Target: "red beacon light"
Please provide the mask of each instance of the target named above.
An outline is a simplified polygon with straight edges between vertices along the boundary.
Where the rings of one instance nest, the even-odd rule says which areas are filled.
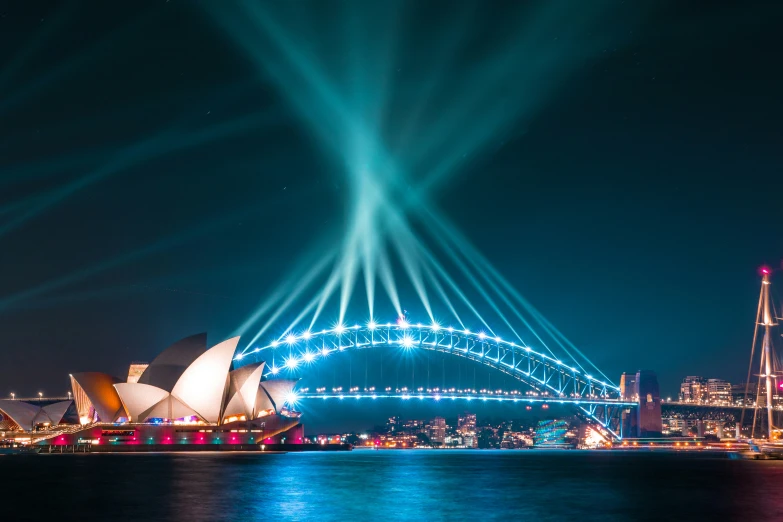
[[[764,275],[768,275],[771,274],[771,270],[770,268],[766,266],[763,266],[759,268],[759,270],[760,274]]]

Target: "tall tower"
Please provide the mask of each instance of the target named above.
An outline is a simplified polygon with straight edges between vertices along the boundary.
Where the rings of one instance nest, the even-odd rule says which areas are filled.
[[[758,305],[756,323],[748,370],[748,376],[743,404],[743,418],[744,416],[744,404],[748,402],[748,394],[758,337],[763,327],[763,333],[759,361],[759,369],[753,418],[751,437],[755,436],[757,418],[761,413],[761,406],[762,396],[766,401],[767,432],[768,440],[772,440],[774,427],[773,404],[774,388],[777,383],[777,375],[778,365],[773,345],[772,328],[777,325],[770,294],[771,283],[770,278],[771,271],[764,266],[760,271],[762,278],[762,282]]]
[[[771,327],[775,325],[774,321],[774,317],[771,312],[769,289],[770,291],[769,269],[763,267],[762,271],[763,279],[762,284],[763,306],[763,317],[764,335],[762,343],[763,375],[765,377],[766,399],[768,430],[768,440],[772,440],[773,424],[773,404],[772,399],[773,395],[772,362],[772,348]]]

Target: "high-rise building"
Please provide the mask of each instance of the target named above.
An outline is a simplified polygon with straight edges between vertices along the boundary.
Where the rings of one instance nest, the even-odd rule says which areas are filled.
[[[386,425],[388,431],[390,432],[394,432],[399,430],[400,426],[400,420],[399,416],[395,416],[388,418]]]
[[[476,438],[475,439],[476,429],[476,414],[474,413],[465,412],[458,416],[457,432],[463,436],[463,437],[470,436],[473,443],[471,446],[475,446]]]
[[[721,379],[708,379],[706,388],[709,402],[716,404],[730,404],[732,401],[732,387],[729,382]]]
[[[733,384],[731,387],[732,400],[733,404],[740,405],[752,406],[756,400],[756,393],[757,391],[755,383],[750,383],[750,386],[746,383],[742,383],[738,384]]]
[[[446,434],[446,423],[445,418],[440,417],[436,417],[429,423],[427,433],[431,442],[438,443],[444,443]]]
[[[137,383],[141,375],[142,375],[149,365],[148,363],[140,362],[132,362],[130,365],[127,379],[127,383]]]
[[[682,381],[680,392],[680,402],[687,402],[700,403],[707,402],[708,397],[707,392],[707,380],[699,376],[688,376]]]
[[[425,422],[421,420],[408,420],[403,423],[402,427],[404,431],[410,434],[424,433],[426,430],[425,426]]]

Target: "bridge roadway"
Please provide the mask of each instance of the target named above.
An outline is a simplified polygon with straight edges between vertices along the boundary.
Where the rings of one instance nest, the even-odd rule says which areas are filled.
[[[382,399],[452,401],[457,400],[491,402],[509,402],[531,404],[560,404],[583,405],[596,405],[620,407],[635,407],[639,405],[635,402],[601,397],[566,397],[544,396],[529,396],[511,393],[494,393],[413,391],[398,390],[368,391],[350,390],[346,392],[340,391],[315,391],[303,390],[296,393],[296,401],[319,399],[323,400],[330,399],[344,400],[349,399],[368,399],[373,400]]]
[[[742,416],[743,407],[738,405],[723,405],[692,403],[672,401],[667,401],[661,403],[662,415],[663,418],[676,418],[692,420],[726,421],[735,422],[739,420]],[[763,404],[759,406],[746,406],[744,415],[743,424],[752,424],[754,410],[756,410],[761,414],[766,415],[766,408]],[[783,408],[776,407],[773,411],[776,426],[783,424]]]

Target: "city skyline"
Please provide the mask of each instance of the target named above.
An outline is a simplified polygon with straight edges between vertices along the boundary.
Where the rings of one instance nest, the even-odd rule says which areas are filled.
[[[77,371],[94,363],[112,374],[122,374],[131,360],[152,357],[160,346],[194,331],[209,331],[215,341],[231,335],[299,259],[307,264],[311,246],[338,240],[349,217],[343,201],[351,186],[295,107],[282,94],[272,71],[259,72],[210,15],[190,6],[138,7],[122,14],[104,5],[78,19],[72,11],[35,4],[8,13],[18,23],[2,37],[19,58],[4,77],[6,128],[15,132],[3,140],[9,175],[2,207],[5,248],[2,317],[6,363],[18,370],[5,378],[6,393],[33,395],[67,383],[60,370]],[[445,147],[465,147],[466,160],[434,194],[431,200],[534,306],[615,382],[623,371],[656,370],[666,395],[674,395],[684,375],[712,375],[740,383],[752,328],[757,265],[779,266],[783,253],[774,241],[776,178],[763,175],[776,169],[768,125],[777,92],[766,68],[764,34],[723,4],[707,11],[672,4],[643,14],[612,5],[608,20],[621,20],[629,32],[609,31],[600,43],[582,34],[590,28],[552,25],[549,32],[589,43],[581,67],[564,58],[547,94],[535,93],[514,120],[486,130],[493,139],[476,146],[469,135],[442,137]],[[395,51],[390,84],[402,90],[387,103],[390,111],[415,106],[416,98],[403,95],[405,84],[427,81],[426,65],[440,58],[436,48],[416,58],[406,46]],[[710,41],[729,24],[748,34],[719,60],[694,41]],[[398,300],[413,320],[430,321],[415,284],[398,280]],[[486,87],[472,114],[450,113],[447,105],[429,109],[466,123],[505,92],[500,84]],[[124,67],[115,77],[88,76],[85,70],[106,68],[110,61],[98,51],[103,40],[116,45]],[[431,7],[421,7],[403,27],[411,43],[426,41]],[[465,40],[483,49],[479,60],[489,60],[515,37],[504,33],[486,41],[468,31]],[[163,60],[141,58],[138,46],[156,46],[181,59],[176,72]],[[681,20],[709,18],[715,23],[699,25],[700,39],[668,21],[673,8]],[[347,320],[367,321],[363,295],[354,295],[344,312]],[[297,313],[292,308],[258,340],[265,343],[284,332]],[[508,8],[480,11],[486,23],[532,14]],[[327,302],[320,323],[330,328],[342,314],[343,300]],[[106,29],[82,43],[66,36],[97,20]],[[328,33],[317,37],[334,44],[314,67],[332,68],[340,47]],[[464,76],[461,66],[449,66],[433,82],[443,88]],[[378,278],[376,316],[396,317]],[[390,118],[379,132],[403,137],[405,118]],[[297,26],[283,11],[270,13],[296,34]],[[720,105],[723,136],[707,116]],[[738,175],[731,165],[740,161],[760,176]],[[147,42],[141,45],[128,35],[146,25]],[[457,17],[443,20],[443,27],[467,32]],[[552,51],[560,58],[573,51],[573,39]],[[462,213],[460,201],[469,195],[476,212]],[[596,8],[582,12],[585,21],[607,15]],[[54,69],[54,34],[64,66]],[[449,312],[442,303],[433,311],[446,325]],[[173,34],[164,22],[177,18],[197,25],[177,24]],[[490,326],[514,338],[497,316]],[[152,91],[144,79],[155,76],[163,87]],[[185,52],[174,42],[191,42],[198,53]],[[667,39],[644,27],[669,27]],[[278,44],[266,41],[257,49],[262,55]],[[483,316],[494,314],[489,304],[477,303]],[[568,88],[574,82],[591,87],[584,92]],[[768,187],[756,204],[761,179]],[[404,258],[392,270],[405,273]],[[484,328],[474,317],[465,326]],[[400,162],[413,161],[399,149]],[[408,184],[421,182],[415,170]]]

